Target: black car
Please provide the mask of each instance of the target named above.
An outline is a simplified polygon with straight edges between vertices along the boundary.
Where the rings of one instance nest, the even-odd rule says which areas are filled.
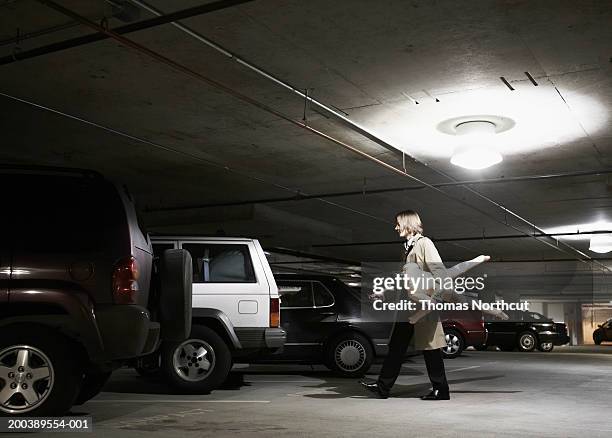
[[[563,345],[569,343],[569,337],[566,324],[562,323],[557,323],[541,314],[536,312],[514,311],[516,312],[507,312],[510,318],[504,321],[495,320],[485,322],[488,333],[486,344],[478,349],[486,349],[486,347],[493,346],[499,347],[503,351],[511,351],[517,348],[521,351],[528,352],[537,349],[544,352],[548,352],[552,351],[555,345]]]
[[[323,275],[307,275],[277,274],[275,277],[281,297],[281,324],[287,333],[287,339],[283,350],[262,359],[263,362],[272,361],[307,363],[322,363],[331,369],[347,376],[359,376],[367,372],[375,357],[386,353],[391,324],[383,324],[373,320],[367,321],[360,317],[362,305],[359,294],[334,277]]]
[[[281,297],[281,326],[287,333],[287,339],[283,350],[257,360],[259,362],[321,363],[342,375],[350,377],[364,375],[375,360],[386,356],[388,349],[388,343],[393,325],[392,321],[381,321],[380,315],[374,315],[362,310],[371,308],[371,302],[361,300],[360,293],[333,276],[296,274],[277,274],[275,277]],[[486,335],[479,312],[476,318],[461,319],[456,315],[443,323],[449,347],[443,350],[447,358],[457,357],[467,345],[475,345],[472,340],[479,339],[478,345],[485,341]]]
[[[598,345],[605,341],[612,341],[612,317],[604,323],[598,326],[598,327],[593,333],[593,339],[595,344]]]
[[[81,404],[98,393],[114,369],[154,350],[161,340],[180,340],[188,336],[191,319],[191,261],[188,253],[180,250],[166,251],[158,264],[153,261],[151,243],[139,223],[132,198],[126,187],[114,185],[98,173],[86,170],[28,166],[0,165],[0,186],[5,190],[0,218],[0,396],[0,415],[52,416],[64,414],[73,404]]]

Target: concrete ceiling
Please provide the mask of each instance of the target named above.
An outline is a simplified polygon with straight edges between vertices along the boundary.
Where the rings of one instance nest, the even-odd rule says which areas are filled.
[[[305,111],[307,124],[401,169],[401,150],[408,154],[406,172],[428,183],[503,178],[612,169],[612,3],[607,1],[334,1],[285,1],[257,0],[183,20],[183,24],[328,105],[377,134],[398,150],[390,151],[308,106]],[[349,260],[395,260],[400,252],[395,245],[329,246],[335,244],[396,241],[393,225],[395,211],[412,207],[422,214],[428,235],[440,239],[518,234],[531,228],[461,186],[445,186],[436,191],[390,171],[350,151],[156,61],[110,39],[0,66],[0,92],[74,116],[81,121],[0,96],[2,138],[0,161],[94,168],[129,184],[151,229],[162,232],[225,233],[256,236],[268,247],[282,247]],[[470,185],[476,191],[543,228],[612,220],[612,173],[559,178]],[[125,35],[132,40],[299,121],[304,118],[304,100],[168,24]],[[452,147],[434,127],[446,117],[483,113],[517,118],[516,136],[504,138],[504,162],[483,171],[469,171],[449,164]],[[93,32],[71,19],[33,0],[0,1],[0,57]],[[440,242],[439,249],[446,260],[458,260],[489,252],[497,260],[572,259],[575,253],[562,253],[531,238]],[[112,1],[61,1],[60,4],[98,23],[105,17],[110,29],[127,23],[113,16]],[[149,1],[167,14],[207,2],[201,1]],[[21,36],[53,27],[55,31],[13,42],[18,28]],[[123,20],[140,21],[154,16],[143,9]],[[594,257],[585,239],[570,243]],[[410,190],[370,194],[370,190],[404,187]],[[321,195],[312,199],[274,201],[297,195]],[[82,121],[90,121],[116,131],[104,130]],[[340,192],[356,192],[352,195],[324,196]],[[514,92],[500,80],[505,77]]]

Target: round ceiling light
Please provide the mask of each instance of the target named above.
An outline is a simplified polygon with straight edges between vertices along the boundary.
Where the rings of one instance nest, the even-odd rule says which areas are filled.
[[[469,117],[452,119],[442,123],[438,128],[443,132],[450,133],[460,137],[460,145],[456,147],[451,159],[452,164],[465,168],[473,170],[480,170],[497,164],[503,160],[502,156],[493,144],[495,139],[494,137],[496,133],[504,131],[515,125],[510,119],[483,116],[470,118]]]
[[[612,251],[612,234],[598,234],[591,237],[590,242],[589,250],[598,253],[607,253]]]

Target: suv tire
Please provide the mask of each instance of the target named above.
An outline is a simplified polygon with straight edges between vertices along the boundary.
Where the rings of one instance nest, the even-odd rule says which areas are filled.
[[[445,339],[447,343],[447,346],[442,348],[443,357],[446,359],[453,359],[461,355],[461,354],[465,348],[465,342],[462,335],[457,330],[453,329],[445,329]]]
[[[21,416],[60,416],[70,409],[78,393],[82,379],[82,352],[77,344],[45,327],[33,328],[32,326],[16,325],[3,328],[0,337],[0,361],[3,367],[0,376],[0,415]],[[23,391],[27,391],[27,395],[32,406],[28,406]]]
[[[329,342],[326,353],[326,365],[338,374],[347,377],[359,377],[364,375],[369,369],[373,361],[374,355],[373,349],[368,339],[364,336],[355,332],[348,332],[334,338]]]
[[[192,260],[189,252],[181,249],[170,249],[163,252],[160,258],[160,320],[162,329],[161,338],[166,341],[180,341],[188,338],[190,334],[192,317]]]
[[[207,393],[219,387],[226,380],[232,365],[231,352],[222,338],[213,330],[208,327],[198,325],[194,325],[191,330],[191,335],[189,339],[179,342],[165,342],[162,348],[162,356],[161,363],[162,369],[171,384],[183,391],[190,393]]]

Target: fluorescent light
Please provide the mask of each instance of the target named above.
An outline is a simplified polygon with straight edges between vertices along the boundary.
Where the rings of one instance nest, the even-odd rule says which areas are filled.
[[[607,253],[612,251],[612,234],[598,234],[591,237],[590,242],[589,250],[598,253]]]
[[[612,231],[612,222],[600,220],[595,222],[578,224],[569,225],[547,228],[543,229],[544,232],[551,235],[568,233],[587,233],[601,231]],[[583,234],[573,234],[575,235],[561,236],[563,235],[555,237],[560,240],[583,241],[599,235]],[[602,235],[607,236],[610,234],[601,234]]]

